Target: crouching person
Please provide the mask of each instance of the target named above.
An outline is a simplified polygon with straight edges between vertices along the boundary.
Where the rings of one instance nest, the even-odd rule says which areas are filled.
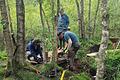
[[[31,62],[35,62],[39,64],[43,62],[42,48],[40,44],[42,42],[38,39],[34,39],[32,40],[27,44],[26,55],[27,59]]]
[[[66,53],[68,53],[68,58],[70,62],[70,69],[74,69],[75,68],[74,63],[74,59],[76,54],[80,47],[79,41],[78,38],[75,33],[68,31],[65,32],[59,31],[57,35],[58,35],[59,39],[60,39],[64,40],[65,44],[63,52]]]

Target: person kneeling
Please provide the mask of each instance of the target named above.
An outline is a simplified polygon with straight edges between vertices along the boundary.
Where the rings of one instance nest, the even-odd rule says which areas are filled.
[[[27,59],[32,63],[38,63],[39,64],[43,62],[42,48],[40,44],[41,43],[39,39],[35,39],[31,40],[27,45],[26,54]]]

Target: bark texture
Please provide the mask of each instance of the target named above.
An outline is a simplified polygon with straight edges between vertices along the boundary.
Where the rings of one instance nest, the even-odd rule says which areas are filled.
[[[96,59],[97,65],[97,71],[96,76],[96,80],[104,80],[104,75],[105,65],[105,61],[104,63],[105,59],[105,52],[107,48],[108,44],[109,37],[108,26],[109,15],[108,14],[108,5],[107,7],[108,0],[101,0],[101,11],[102,25],[102,36],[101,43],[99,51],[99,53]]]

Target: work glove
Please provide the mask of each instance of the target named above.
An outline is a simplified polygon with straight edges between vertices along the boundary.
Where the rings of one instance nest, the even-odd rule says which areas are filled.
[[[69,52],[68,51],[68,49],[66,48],[62,51],[65,53]]]

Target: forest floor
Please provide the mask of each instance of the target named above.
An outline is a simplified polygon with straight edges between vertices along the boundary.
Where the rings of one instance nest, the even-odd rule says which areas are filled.
[[[76,58],[75,61],[74,65],[76,66],[74,70],[70,70],[64,66],[67,66],[68,64],[68,62],[64,61],[60,64],[47,63],[34,65],[31,64],[32,67],[36,68],[39,72],[40,73],[36,73],[36,71],[27,69],[19,70],[21,71],[17,73],[22,77],[23,77],[23,80],[43,80],[41,79],[48,80],[60,80],[61,76],[62,78],[63,71],[66,71],[64,76],[64,80],[93,80],[94,77],[96,73],[96,68],[94,66],[96,66],[96,63],[94,62],[94,58],[89,57],[85,57],[83,60],[78,60],[80,59]],[[120,80],[120,64],[119,66],[120,62],[120,50],[111,50],[113,51],[108,51],[106,55],[105,66],[106,64],[105,79],[106,80]],[[5,70],[7,62],[7,55],[3,52],[4,53],[0,53],[0,80],[3,80],[3,79]],[[5,78],[7,79],[4,79],[5,80],[13,80],[11,79]],[[92,64],[93,66],[91,66]]]
[[[93,70],[89,65],[88,63],[82,62],[80,62],[77,58],[75,61],[75,66],[76,66],[74,70],[70,70],[66,68],[66,67],[68,63],[65,61],[63,61],[62,65],[60,64],[56,65],[58,66],[53,66],[51,63],[43,64],[32,65],[32,64],[30,65],[39,71],[39,73],[37,73],[33,70],[23,69],[25,70],[19,70],[21,71],[17,73],[22,77],[23,77],[23,80],[42,80],[40,79],[49,80],[60,80],[61,76],[62,78],[63,72],[64,70],[65,72],[64,77],[63,75],[64,80],[69,80],[67,79],[73,80],[72,77],[75,76],[76,76],[76,79],[74,80],[76,80],[80,77],[81,74],[81,78],[85,79],[83,80],[88,80],[93,78],[92,75],[94,75],[96,73],[94,68]],[[3,76],[4,78],[4,72],[6,67],[6,63],[7,59],[5,60],[0,59],[0,80],[3,80]],[[5,78],[7,79],[4,79],[5,80],[12,80],[9,78]],[[79,77],[78,76],[79,74]]]

